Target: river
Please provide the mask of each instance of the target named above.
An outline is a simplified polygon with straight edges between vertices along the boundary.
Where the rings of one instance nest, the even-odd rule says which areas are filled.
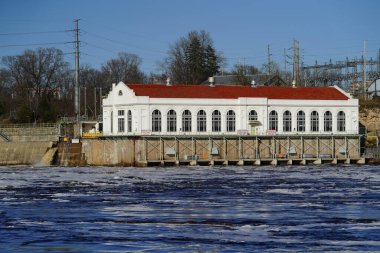
[[[85,167],[0,167],[0,252],[273,252],[380,251],[380,166],[326,166],[269,167],[179,167],[157,168]]]

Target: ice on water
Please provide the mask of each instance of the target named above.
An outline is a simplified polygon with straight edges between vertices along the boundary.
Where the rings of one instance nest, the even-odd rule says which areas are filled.
[[[21,251],[43,252],[50,251],[91,252],[159,251],[164,252],[223,252],[324,251],[380,251],[380,166],[358,166],[238,167],[190,167],[152,168],[91,167],[75,168],[53,167],[48,168],[17,166],[12,167],[2,166],[0,170],[0,245],[5,252]]]

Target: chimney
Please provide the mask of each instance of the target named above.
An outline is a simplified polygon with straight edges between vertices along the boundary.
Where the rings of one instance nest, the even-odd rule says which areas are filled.
[[[112,83],[112,90],[114,90],[116,85],[116,83]]]
[[[208,79],[209,85],[210,87],[214,87],[214,77],[209,77]]]
[[[256,85],[255,80],[252,80],[251,83],[251,87],[256,87]]]
[[[166,86],[171,86],[171,79],[168,77],[166,80]]]

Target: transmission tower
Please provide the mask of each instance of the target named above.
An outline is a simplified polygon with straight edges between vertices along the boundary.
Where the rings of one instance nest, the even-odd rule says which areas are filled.
[[[294,39],[293,42],[293,79],[295,82],[296,86],[300,86],[300,76],[299,59],[299,43],[298,41]]]

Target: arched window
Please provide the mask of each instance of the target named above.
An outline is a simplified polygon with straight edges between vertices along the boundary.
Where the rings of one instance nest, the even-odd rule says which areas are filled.
[[[167,115],[167,132],[176,132],[177,130],[177,119],[176,112],[174,110],[170,110]]]
[[[337,117],[337,131],[341,132],[345,131],[345,113],[343,111],[339,111]]]
[[[158,110],[154,110],[152,113],[152,132],[161,132],[161,112]]]
[[[221,115],[220,111],[216,110],[214,112],[213,110],[212,117],[212,132],[220,132],[221,130]]]
[[[185,110],[182,115],[182,131],[185,132],[191,132],[192,130],[192,126],[191,128],[192,123],[192,119],[191,112],[189,110]]]
[[[118,110],[118,132],[123,133],[125,130],[125,123],[124,114],[124,110]]]
[[[233,110],[229,110],[227,113],[226,124],[227,122],[227,132],[235,132],[236,126],[236,121],[235,112]]]
[[[310,120],[311,126],[311,131],[314,132],[318,132],[319,130],[319,115],[317,111],[312,111]]]
[[[305,130],[305,113],[303,111],[299,111],[297,114],[297,131],[300,132],[304,132]]]
[[[127,121],[128,125],[127,130],[128,132],[132,132],[132,115],[131,110],[128,110],[127,115]]]
[[[118,95],[121,96],[123,95],[123,92],[120,90],[119,89]]]
[[[206,112],[204,110],[200,110],[197,115],[197,131],[200,132],[206,132],[206,122],[207,124],[206,117]]]
[[[331,132],[332,130],[332,113],[330,111],[326,111],[324,114],[324,131],[327,132]]]
[[[278,131],[278,116],[277,112],[273,110],[273,111],[270,112],[269,117],[269,130],[273,130]]]
[[[257,121],[258,119],[257,112],[255,110],[251,110],[249,113],[249,121]]]
[[[290,111],[285,111],[283,115],[283,131],[286,132],[291,132],[292,130],[292,120],[291,116],[292,116]]]

